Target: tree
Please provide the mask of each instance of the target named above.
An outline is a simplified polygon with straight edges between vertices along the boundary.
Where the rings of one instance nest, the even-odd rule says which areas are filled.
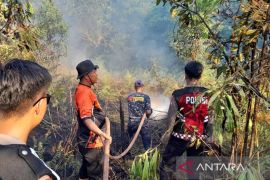
[[[64,20],[62,15],[59,10],[56,6],[53,1],[43,0],[39,3],[39,7],[36,12],[34,17],[35,19],[35,26],[39,29],[40,41],[42,44],[42,49],[46,49],[44,50],[47,51],[47,58],[53,60],[57,59],[61,56],[65,55],[66,53],[66,39],[68,28],[68,27]]]
[[[49,60],[57,60],[63,53],[65,49],[64,43],[67,32],[67,26],[64,21],[60,13],[52,1],[43,0],[40,6],[37,10],[37,13],[34,12],[34,9],[31,3],[27,1],[2,0],[0,3],[0,24],[1,28],[0,37],[0,62],[3,62],[9,59],[14,58],[32,59],[37,61],[42,62]]]
[[[32,59],[34,56],[33,52],[37,49],[38,43],[38,36],[37,29],[31,25],[30,20],[33,14],[33,9],[30,3],[23,3],[18,1],[8,0],[2,0],[0,3],[0,24],[1,28],[0,37],[0,63],[10,58],[21,57],[25,58]]]

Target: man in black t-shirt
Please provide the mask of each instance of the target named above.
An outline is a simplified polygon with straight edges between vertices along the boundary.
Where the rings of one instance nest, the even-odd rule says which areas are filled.
[[[51,76],[47,70],[43,67],[34,62],[30,61],[14,59],[10,61],[2,67],[0,67],[0,179],[7,180],[60,180],[59,176],[52,170],[41,160],[33,149],[26,145],[27,140],[30,133],[41,121],[45,115],[46,109],[50,99],[50,95],[48,95],[48,88],[51,82]]]

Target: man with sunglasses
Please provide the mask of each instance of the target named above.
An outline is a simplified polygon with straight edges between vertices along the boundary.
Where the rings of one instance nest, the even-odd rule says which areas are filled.
[[[33,128],[39,125],[44,116],[51,96],[47,94],[48,88],[51,82],[51,76],[47,70],[43,67],[34,62],[25,60],[14,59],[10,61],[2,67],[0,67],[0,179],[7,180],[11,179],[22,180],[53,180],[60,179],[58,175],[52,170],[39,158],[34,150],[28,146],[26,144],[28,137]]]
[[[78,144],[79,150],[82,156],[82,165],[80,169],[79,176],[80,179],[89,179],[94,180],[101,179],[102,177],[103,154],[102,149],[103,146],[101,137],[107,139],[111,142],[111,136],[104,133],[101,129],[104,124],[105,120],[105,116],[102,112],[102,109],[96,95],[91,87],[97,82],[97,72],[98,66],[93,64],[90,60],[86,60],[79,63],[76,68],[78,73],[78,77],[77,77],[80,81],[76,89],[75,96],[75,103],[77,114],[78,123],[79,125],[77,133]]]

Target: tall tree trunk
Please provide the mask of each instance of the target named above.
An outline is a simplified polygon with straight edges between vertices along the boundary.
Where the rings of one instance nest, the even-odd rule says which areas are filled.
[[[249,157],[251,157],[253,153],[255,146],[258,148],[258,142],[256,122],[257,117],[257,113],[260,102],[260,100],[256,95],[255,100],[255,102],[253,114],[252,119],[252,126],[251,137],[250,146]],[[259,78],[257,83],[256,84],[257,89],[260,89],[260,83],[261,85],[260,77],[262,66],[262,62],[264,59],[266,47],[267,35],[269,31],[268,27],[263,33],[263,39],[262,48],[258,65],[258,69],[257,73],[258,75],[257,77]],[[270,16],[270,7],[269,5],[267,12],[266,19],[266,24],[269,20]],[[259,151],[257,154],[257,159],[259,163]],[[259,164],[258,167],[259,169]]]
[[[238,158],[237,154],[239,146],[237,145],[239,144],[238,141],[238,129],[237,120],[234,114],[233,116],[234,124],[233,135],[232,133],[231,148],[231,162],[237,163],[238,162]],[[235,103],[237,98],[240,102],[239,96],[237,96],[237,91],[234,87],[233,91],[236,96],[237,97],[233,96],[234,102],[235,100]],[[238,105],[236,105],[238,109],[239,109]]]
[[[250,89],[248,96],[248,105],[246,115],[246,123],[245,128],[244,141],[243,148],[241,154],[241,160],[243,156],[247,156],[247,148],[249,132],[249,122],[251,118],[252,112],[252,96],[253,94],[251,90]],[[250,79],[252,80],[254,76],[255,65],[254,58],[255,60],[256,44],[257,43],[253,43],[252,46],[251,57],[250,62],[250,70],[251,68]]]

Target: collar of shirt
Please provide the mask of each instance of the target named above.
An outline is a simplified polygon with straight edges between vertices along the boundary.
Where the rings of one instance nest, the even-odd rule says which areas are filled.
[[[25,144],[25,143],[18,139],[8,135],[4,134],[0,134],[0,144],[3,145],[18,144]]]

